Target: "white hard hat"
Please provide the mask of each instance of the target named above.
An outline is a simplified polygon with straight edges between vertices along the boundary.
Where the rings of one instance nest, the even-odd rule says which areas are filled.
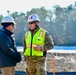
[[[37,14],[33,14],[28,17],[28,21],[27,22],[29,23],[35,21],[40,21],[40,20]]]
[[[1,23],[11,23],[15,24],[15,23],[14,19],[10,16],[8,16],[10,15],[6,16],[3,18]]]

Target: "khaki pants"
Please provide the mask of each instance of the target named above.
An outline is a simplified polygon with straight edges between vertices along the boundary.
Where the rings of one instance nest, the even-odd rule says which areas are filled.
[[[26,57],[27,68],[26,69],[26,75],[47,75],[47,73],[45,69],[45,61],[44,57]]]
[[[6,67],[0,68],[2,72],[2,75],[14,75],[15,69],[14,65],[13,67]]]

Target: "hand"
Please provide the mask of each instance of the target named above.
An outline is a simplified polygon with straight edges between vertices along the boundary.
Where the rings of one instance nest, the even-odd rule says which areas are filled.
[[[34,48],[34,50],[40,51],[41,49],[42,48],[38,45],[36,45],[32,48]]]
[[[16,61],[19,62],[23,59],[22,58],[21,55],[18,51]]]

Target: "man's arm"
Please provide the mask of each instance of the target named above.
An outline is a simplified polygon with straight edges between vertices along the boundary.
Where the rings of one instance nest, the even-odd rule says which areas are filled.
[[[41,46],[41,51],[46,51],[52,49],[54,46],[53,40],[49,33],[50,32],[46,32],[45,37],[45,45],[43,46]]]

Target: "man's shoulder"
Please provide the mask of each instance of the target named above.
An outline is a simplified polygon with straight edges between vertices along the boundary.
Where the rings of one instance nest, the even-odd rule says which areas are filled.
[[[3,29],[0,29],[0,36],[5,36],[7,34],[5,34]]]
[[[24,38],[28,38],[27,37],[29,33],[29,31],[26,31],[25,36],[24,34]]]
[[[42,32],[46,32],[48,31],[42,28],[40,28],[40,31]]]
[[[26,31],[25,34],[26,35],[31,31]]]

